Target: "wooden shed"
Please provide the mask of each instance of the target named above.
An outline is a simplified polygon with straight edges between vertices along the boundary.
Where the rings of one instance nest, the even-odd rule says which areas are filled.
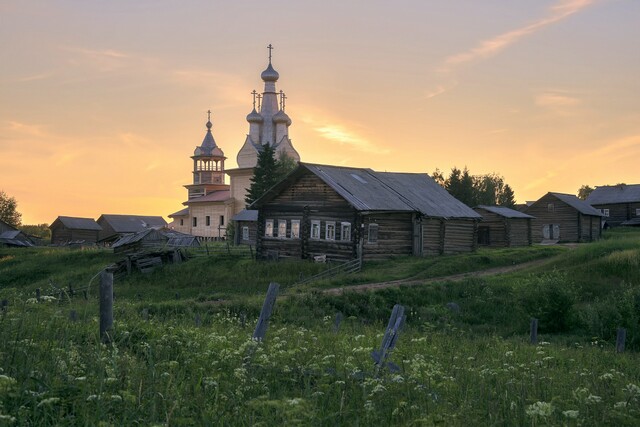
[[[102,230],[101,226],[92,218],[86,218],[63,216],[59,216],[49,227],[51,231],[51,243],[54,245],[63,245],[71,243],[80,243],[95,244],[98,240],[100,231]]]
[[[478,226],[478,243],[480,246],[499,247],[508,247],[527,246],[532,244],[532,233],[531,222],[533,217],[519,211],[505,207],[480,205],[473,209],[482,216],[482,220]]]
[[[601,237],[601,223],[602,213],[590,205],[571,194],[549,192],[526,209],[525,213],[533,216],[532,223],[532,238],[534,243],[540,243],[546,241],[569,242],[587,242],[596,240]]]
[[[453,197],[426,174],[377,172],[367,169],[300,163],[296,169],[249,207],[258,210],[257,231],[257,257],[268,258],[278,257],[309,258],[316,256],[325,256],[330,259],[348,260],[362,255],[363,259],[378,259],[398,255],[432,255],[473,251],[476,247],[476,231],[480,215]]]
[[[612,186],[599,186],[587,197],[586,202],[600,211],[603,215],[606,225],[612,227],[628,225],[640,226],[640,184],[629,185],[625,184],[619,184]]]
[[[168,242],[169,238],[159,230],[151,228],[148,228],[139,232],[130,234],[123,235],[113,243],[112,248],[114,253],[133,252],[137,252],[146,249],[165,245]]]
[[[10,230],[8,231],[0,232],[0,246],[17,247],[31,247],[35,246],[35,242],[28,236],[19,230]]]
[[[256,244],[257,224],[258,214],[258,210],[248,210],[246,209],[241,211],[232,218],[235,228],[235,234],[234,238],[235,244],[254,245]]]
[[[149,228],[167,227],[166,221],[160,216],[121,215],[115,214],[103,214],[98,218],[97,222],[102,228],[99,235],[99,241],[107,243],[113,242],[124,235],[136,233]]]
[[[17,230],[16,228],[4,221],[0,219],[0,233],[2,233],[8,231],[13,231]]]

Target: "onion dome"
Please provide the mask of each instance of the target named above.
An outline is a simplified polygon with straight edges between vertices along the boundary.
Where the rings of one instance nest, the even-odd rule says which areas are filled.
[[[269,63],[268,67],[261,73],[261,77],[264,82],[274,82],[278,80],[279,78],[279,73],[273,68],[271,63]]]
[[[263,118],[254,108],[247,116],[246,120],[250,123],[261,123],[265,120]]]
[[[292,122],[288,115],[282,110],[280,110],[275,114],[274,114],[272,119],[274,123],[286,123],[288,127]]]

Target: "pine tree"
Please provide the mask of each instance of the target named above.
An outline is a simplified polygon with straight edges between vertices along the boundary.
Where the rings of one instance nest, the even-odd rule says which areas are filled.
[[[262,148],[258,155],[257,163],[254,169],[254,173],[251,179],[251,183],[246,196],[245,201],[248,206],[260,197],[277,182],[278,172],[278,165],[275,156],[274,148],[271,145],[267,144],[262,146]]]
[[[505,207],[514,208],[516,204],[515,201],[515,197],[514,192],[508,184],[505,184],[501,192],[498,197],[498,205]]]

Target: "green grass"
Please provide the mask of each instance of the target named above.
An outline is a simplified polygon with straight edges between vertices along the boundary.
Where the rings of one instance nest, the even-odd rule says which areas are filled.
[[[52,249],[0,250],[0,299],[9,299],[8,310],[0,318],[0,425],[428,425],[636,425],[640,412],[640,368],[636,351],[640,348],[640,231],[607,231],[603,240],[571,249],[542,247],[498,250],[435,258],[399,258],[387,263],[367,263],[362,273],[302,287],[294,285],[300,277],[316,274],[327,266],[305,262],[256,263],[239,257],[205,257],[166,267],[148,275],[134,274],[116,283],[114,343],[101,345],[98,334],[97,278],[88,301],[80,297],[34,304],[34,289],[48,290],[50,278],[57,285],[85,286],[103,268],[119,258],[107,252]],[[444,280],[365,293],[348,292],[337,297],[319,292],[328,287],[411,278],[417,281],[546,258],[546,264],[507,274],[449,282]],[[378,347],[390,312],[396,302],[406,306],[407,324],[390,359],[402,368],[401,373],[376,372],[369,352]],[[250,340],[268,283],[281,282],[282,295],[278,300],[265,343],[257,344]],[[529,317],[540,318],[540,346],[527,345]],[[616,327],[627,327],[627,353],[614,353]],[[335,312],[341,311],[345,318],[338,334],[332,332]],[[460,305],[459,314],[445,307],[449,301]],[[70,320],[71,309],[76,312],[77,321]]]

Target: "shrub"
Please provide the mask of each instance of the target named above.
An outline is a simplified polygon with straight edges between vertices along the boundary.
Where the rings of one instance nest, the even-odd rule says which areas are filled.
[[[528,315],[538,319],[541,331],[552,332],[564,332],[570,330],[574,323],[574,305],[576,301],[575,285],[565,274],[554,271],[537,276],[531,276],[524,281],[520,298],[520,302]]]

